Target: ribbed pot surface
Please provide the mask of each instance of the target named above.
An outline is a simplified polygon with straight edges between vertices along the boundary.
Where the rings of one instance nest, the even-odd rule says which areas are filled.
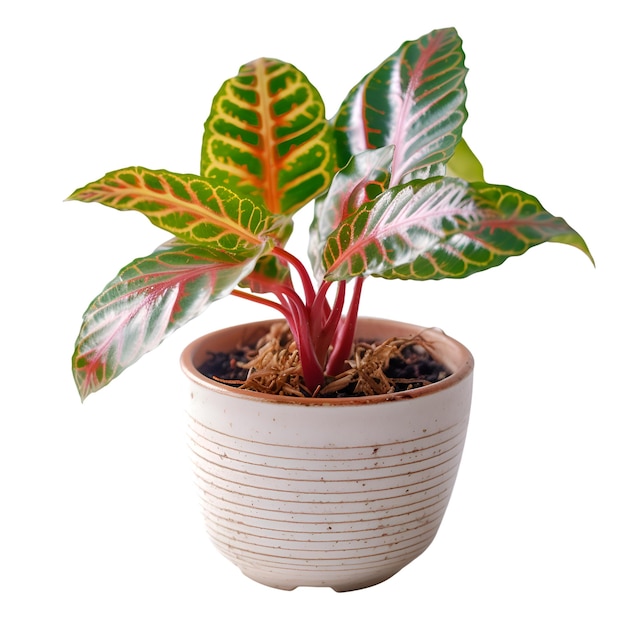
[[[413,326],[396,325],[378,320],[364,320],[360,331],[365,336],[388,336],[427,332],[441,358],[455,373],[446,380],[412,392],[376,397],[377,402],[349,400],[299,404],[252,392],[240,393],[192,374],[188,408],[192,454],[208,531],[217,548],[251,578],[276,588],[291,589],[301,585],[329,586],[338,591],[357,589],[384,581],[422,553],[435,537],[451,494],[461,458],[470,410],[473,362],[468,350],[442,333]],[[192,344],[183,356],[183,367],[198,364],[207,349],[219,349],[228,338],[207,336]]]

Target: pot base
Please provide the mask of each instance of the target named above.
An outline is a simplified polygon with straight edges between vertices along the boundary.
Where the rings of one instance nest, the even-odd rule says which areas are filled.
[[[390,571],[382,570],[363,578],[350,576],[345,582],[340,582],[331,574],[328,582],[321,577],[316,584],[310,584],[294,585],[293,582],[282,581],[273,574],[264,575],[257,570],[250,570],[240,567],[240,571],[247,577],[256,582],[268,587],[285,591],[292,591],[300,587],[329,587],[338,593],[344,593],[372,587],[386,581],[400,571],[399,569],[394,569]]]
[[[356,591],[377,585],[390,579],[397,571],[390,572],[383,574],[379,574],[362,579],[350,579],[350,581],[345,583],[330,583],[321,578],[318,583],[309,583],[305,585],[296,585],[285,582],[281,583],[271,575],[266,578],[255,571],[248,571],[240,568],[242,573],[252,580],[263,585],[284,591],[292,591],[300,587],[329,587],[338,593],[346,593],[349,591]]]

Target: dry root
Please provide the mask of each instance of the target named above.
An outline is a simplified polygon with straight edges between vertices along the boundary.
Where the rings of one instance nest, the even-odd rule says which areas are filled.
[[[420,335],[409,338],[392,338],[380,344],[362,342],[356,344],[352,357],[346,364],[346,370],[336,377],[327,379],[325,386],[314,390],[308,389],[304,383],[298,350],[287,325],[281,322],[273,325],[267,334],[259,340],[254,350],[245,362],[238,362],[238,366],[248,371],[247,379],[243,383],[236,381],[240,388],[279,395],[304,397],[348,395],[380,395],[430,384],[432,380],[421,378],[406,379],[389,377],[386,373],[392,359],[407,359],[407,348],[413,348],[409,355],[422,358],[427,352],[425,348],[426,342]]]

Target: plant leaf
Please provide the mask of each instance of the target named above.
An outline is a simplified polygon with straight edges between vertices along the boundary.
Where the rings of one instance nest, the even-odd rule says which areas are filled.
[[[241,287],[247,288],[256,293],[266,293],[275,292],[276,287],[280,286],[288,288],[293,288],[289,266],[273,255],[269,254],[261,257],[257,263],[253,271],[242,280],[240,284]]]
[[[268,293],[268,285],[275,285],[292,286],[290,271],[289,266],[270,254],[261,257],[258,261],[252,273],[242,281],[241,286],[248,288],[252,291],[258,293]],[[290,236],[293,230],[294,223],[292,219],[284,219],[282,228],[276,232],[272,234],[272,240],[278,245],[283,246]]]
[[[426,178],[444,173],[444,165],[452,155],[461,137],[462,127],[467,117],[464,56],[461,40],[454,28],[433,31],[417,40],[406,42],[391,56],[353,88],[342,104],[334,120],[338,165],[345,165],[350,157],[365,150],[393,144],[396,148],[392,170],[392,185],[419,178]]]
[[[450,177],[458,177],[470,182],[485,182],[482,164],[480,162],[463,138],[461,138],[451,158],[446,165],[446,175]]]
[[[373,201],[366,204],[347,221],[339,226],[329,238],[323,258],[328,280],[339,280],[368,275],[418,280],[465,277],[475,272],[499,265],[509,257],[525,253],[531,246],[550,241],[564,243],[577,247],[591,258],[585,242],[564,220],[545,211],[537,199],[523,192],[509,187],[467,182],[456,178],[440,178],[433,181],[416,181],[390,189]]]
[[[328,191],[315,201],[313,221],[310,228],[309,247],[309,256],[314,274],[320,280],[324,274],[322,255],[327,239],[333,231],[364,203],[375,198],[386,189],[389,182],[391,165],[394,149],[393,145],[374,150],[368,150],[352,157],[346,166],[335,175]]]
[[[200,171],[205,177],[263,202],[271,213],[290,215],[328,188],[335,167],[331,128],[325,117],[324,104],[320,95],[303,73],[290,64],[274,59],[262,58],[241,67],[238,75],[226,81],[214,99],[211,112],[205,124]]]
[[[253,269],[257,256],[252,256],[242,261],[228,253],[188,244],[174,239],[156,249],[151,255],[137,259],[122,269],[119,273],[90,304],[84,315],[72,360],[73,373],[78,390],[83,400],[91,393],[105,386],[139,358],[159,345],[166,336],[200,314],[212,302],[229,294],[239,281]]]
[[[162,170],[155,171],[140,167],[131,167],[112,172],[74,192],[68,199],[86,202],[97,202],[119,210],[135,210],[145,215],[152,223],[189,243],[200,244],[229,252],[234,258],[247,259],[265,247],[265,238],[283,227],[283,222],[267,211],[260,203],[194,175],[175,174]]]

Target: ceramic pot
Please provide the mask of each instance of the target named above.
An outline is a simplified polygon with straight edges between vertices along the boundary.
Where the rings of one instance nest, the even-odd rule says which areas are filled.
[[[190,384],[186,408],[190,423],[191,448],[208,531],[216,547],[247,576],[263,584],[282,589],[292,589],[298,586],[326,586],[342,592],[381,583],[423,553],[434,539],[451,495],[462,453],[468,422],[472,389],[473,357],[463,345],[436,329],[368,318],[360,320],[356,336],[384,339],[421,333],[427,338],[430,352],[453,372],[442,381],[415,390],[365,398],[319,399],[294,399],[234,389],[202,376],[196,369],[209,350],[226,351],[259,333],[259,324],[242,325],[211,333],[191,343],[182,353],[181,364]],[[266,330],[272,322],[260,323]]]

